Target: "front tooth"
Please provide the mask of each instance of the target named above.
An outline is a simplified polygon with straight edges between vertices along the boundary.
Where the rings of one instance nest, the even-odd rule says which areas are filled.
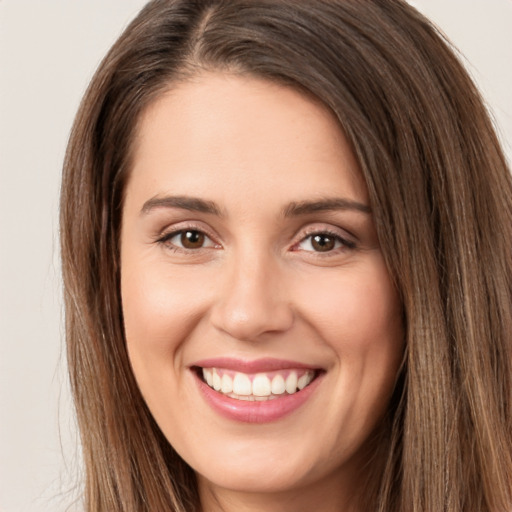
[[[286,390],[285,382],[283,377],[282,376],[278,374],[273,379],[271,385],[272,394],[277,395],[283,394]]]
[[[203,377],[209,386],[212,387],[213,385],[213,383],[212,370],[208,368],[203,368],[202,370],[203,374]]]
[[[307,372],[301,376],[298,380],[297,387],[301,390],[304,388],[311,382],[312,378],[312,374],[311,372]]]
[[[224,374],[222,377],[221,385],[221,389],[222,393],[226,393],[224,394],[231,393],[233,390],[233,382],[231,378],[228,374]]]
[[[269,379],[266,375],[262,374],[257,374],[254,378],[252,384],[252,394],[258,397],[268,397],[271,393],[271,384]]]
[[[233,392],[238,395],[243,395],[247,396],[252,394],[252,387],[251,382],[248,376],[242,373],[236,373],[233,382]]]
[[[213,388],[217,391],[219,391],[221,389],[222,385],[221,377],[220,377],[215,369],[213,369]]]
[[[297,376],[296,372],[292,371],[288,376],[285,383],[286,389],[286,391],[290,394],[292,394],[296,392],[297,388]]]

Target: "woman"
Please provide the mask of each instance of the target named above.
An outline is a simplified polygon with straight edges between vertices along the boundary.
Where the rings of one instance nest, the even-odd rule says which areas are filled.
[[[156,1],[148,4],[112,48],[93,79],[77,117],[65,161],[61,215],[69,362],[85,457],[87,510],[152,511],[280,510],[503,511],[512,508],[511,292],[512,188],[505,160],[477,91],[445,43],[424,18],[402,1]]]

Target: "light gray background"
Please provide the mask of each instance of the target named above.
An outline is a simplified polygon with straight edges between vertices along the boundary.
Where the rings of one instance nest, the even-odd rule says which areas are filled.
[[[74,500],[80,492],[76,486],[80,469],[78,444],[65,372],[59,268],[57,219],[60,170],[68,134],[78,103],[93,72],[103,55],[146,0],[0,0],[0,512],[48,512],[80,509]],[[465,56],[469,70],[483,91],[493,112],[510,161],[512,153],[512,0],[410,0],[413,4],[438,24]]]

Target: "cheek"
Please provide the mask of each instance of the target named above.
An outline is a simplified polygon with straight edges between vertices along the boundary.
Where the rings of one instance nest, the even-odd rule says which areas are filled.
[[[127,349],[133,372],[139,388],[156,421],[167,434],[172,433],[172,438],[177,440],[181,439],[174,431],[176,419],[169,408],[169,401],[176,400],[184,384],[183,363],[183,350],[189,335],[200,321],[201,297],[189,272],[175,272],[171,274],[165,265],[159,264],[150,258],[132,259],[126,253],[122,261],[121,291]],[[180,413],[184,412],[180,406]]]
[[[337,382],[333,384],[333,394],[339,393],[339,401],[347,406],[346,415],[363,430],[369,428],[384,412],[393,388],[403,355],[404,345],[404,335],[400,302],[398,294],[389,277],[380,255],[376,255],[369,265],[356,269],[349,269],[315,280],[315,286],[311,286],[311,279],[303,284],[302,291],[304,317],[330,348],[339,371],[337,375]]]
[[[359,356],[373,351],[390,350],[395,353],[403,340],[401,313],[401,308],[397,292],[391,282],[384,264],[377,255],[371,264],[356,270],[352,269],[330,273],[319,273],[316,279],[305,279],[297,293],[301,296],[304,317],[321,332],[323,338],[344,357]]]
[[[127,349],[135,377],[142,392],[151,408],[152,398],[159,393],[157,389],[168,389],[175,386],[179,368],[181,364],[182,343],[193,330],[200,318],[201,307],[196,281],[199,277],[186,272],[170,272],[168,266],[154,259],[154,255],[140,253],[135,255],[127,249],[122,253],[121,266],[121,293]]]
[[[134,261],[127,254],[122,262],[121,290],[126,337],[128,344],[140,344],[150,346],[152,350],[165,351],[172,349],[172,345],[184,335],[199,321],[205,300],[204,285],[200,272],[189,273],[185,272],[172,272],[164,265],[156,263],[149,258]]]
[[[333,355],[333,378],[329,396],[325,398],[325,421],[335,425],[332,435],[337,440],[334,444],[350,451],[355,451],[376,426],[386,412],[403,356],[404,336],[400,301],[396,290],[392,284],[383,261],[376,257],[373,264],[355,271],[337,272],[324,278],[321,274],[314,282],[310,279],[301,284],[303,316],[330,348]]]

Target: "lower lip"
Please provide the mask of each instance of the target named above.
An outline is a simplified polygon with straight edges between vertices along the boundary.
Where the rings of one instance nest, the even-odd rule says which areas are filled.
[[[202,395],[210,406],[219,414],[231,420],[248,423],[254,423],[258,424],[276,421],[290,414],[299,408],[310,398],[317,388],[324,374],[320,374],[305,388],[291,395],[284,395],[278,398],[262,401],[252,401],[238,400],[224,395],[216,391],[210,387],[197,375],[195,377]]]

